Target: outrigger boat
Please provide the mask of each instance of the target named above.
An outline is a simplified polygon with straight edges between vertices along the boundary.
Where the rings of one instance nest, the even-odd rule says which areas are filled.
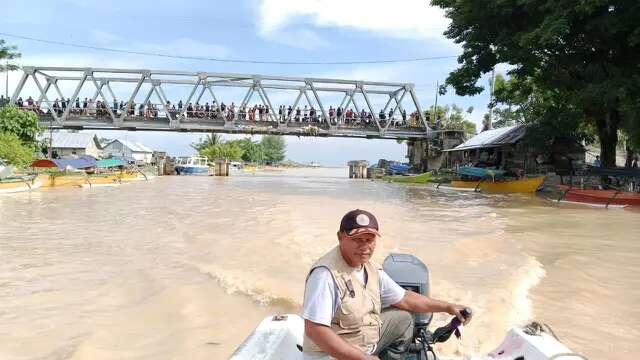
[[[544,176],[539,176],[527,178],[510,179],[505,176],[506,172],[503,170],[497,170],[474,167],[460,167],[456,172],[461,178],[452,180],[449,184],[438,184],[436,188],[441,188],[493,193],[532,193],[536,192],[543,182],[545,178]]]
[[[571,177],[569,185],[558,185],[558,189],[562,190],[562,194],[556,201],[560,202],[575,203],[598,207],[603,207],[607,208],[612,207],[640,206],[640,170],[632,168],[601,168],[593,167],[588,169],[585,175],[587,179],[591,177],[600,177],[601,182],[606,179],[616,178],[621,185],[617,188],[613,188],[613,184],[604,184],[597,187],[591,187],[575,186]],[[584,177],[581,182],[584,184]]]
[[[40,177],[34,174],[19,176],[14,176],[12,167],[10,166],[4,161],[0,159],[0,193],[13,193],[30,191],[41,187],[44,181],[44,177]]]
[[[431,314],[414,314],[414,339],[404,360],[490,360],[564,360],[587,359],[583,355],[574,353],[558,339],[548,326],[535,322],[523,327],[515,327],[507,331],[503,341],[492,351],[485,355],[472,357],[452,356],[438,357],[433,348],[434,344],[447,341],[453,334],[460,338],[460,321],[455,317],[447,324],[432,332],[428,329],[432,316]],[[267,316],[235,351],[230,359],[235,360],[303,360],[303,344],[304,320],[297,314]],[[407,254],[391,254],[384,260],[383,267],[385,272],[404,288],[428,295],[428,269],[417,257]],[[464,316],[469,316],[472,310],[466,309]],[[321,360],[332,360],[332,357],[327,356]]]
[[[123,160],[117,159],[111,159],[97,160],[90,156],[86,156],[76,159],[40,159],[32,162],[31,167],[36,168],[41,168],[56,169],[56,171],[40,174],[45,177],[42,187],[81,187],[85,188],[119,186],[122,182],[143,181],[148,180],[148,176],[136,168],[130,169],[125,168],[126,164]]]

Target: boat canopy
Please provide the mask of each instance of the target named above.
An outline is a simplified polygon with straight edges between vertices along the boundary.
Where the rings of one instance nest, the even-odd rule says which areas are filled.
[[[108,158],[110,159],[106,159],[98,160],[96,163],[98,168],[108,168],[112,167],[123,166],[127,164],[124,160],[116,158]]]
[[[500,176],[504,175],[505,171],[504,170],[490,169],[477,167],[463,166],[456,170],[458,174],[469,176],[482,178],[485,177],[491,177]]]
[[[47,159],[39,159],[32,162],[31,167],[46,167],[48,168],[57,167],[62,170],[69,168],[80,169],[85,169],[95,167],[97,166],[97,160],[91,156],[87,155],[79,158],[69,159],[55,159],[51,160]]]

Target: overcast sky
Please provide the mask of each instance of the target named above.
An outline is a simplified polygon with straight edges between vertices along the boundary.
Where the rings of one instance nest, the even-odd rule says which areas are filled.
[[[47,40],[101,47],[212,58],[278,61],[316,61],[325,62],[398,59],[459,55],[461,48],[442,35],[448,23],[441,9],[430,7],[427,0],[384,1],[380,0],[293,0],[175,1],[157,0],[153,1],[34,0],[30,1],[12,1],[2,5],[4,14],[0,19],[0,32]],[[347,79],[414,83],[422,106],[427,107],[434,103],[436,83],[442,83],[449,72],[458,65],[455,58],[416,62],[357,65],[282,65],[226,63],[116,53],[51,44],[1,35],[10,44],[17,45],[24,56],[17,62],[22,65],[137,68],[342,78]],[[407,147],[392,140],[327,139],[287,137],[289,159],[304,162],[313,161],[328,165],[342,165],[351,159],[365,159],[374,161],[380,158],[404,160]],[[98,132],[100,136],[127,138],[142,142],[155,149],[168,151],[171,155],[187,155],[194,152],[188,145],[198,140],[201,134],[134,132]],[[475,107],[470,118],[478,124],[487,107],[488,93],[470,98],[457,97],[452,90],[437,100],[439,104],[457,104],[464,108]],[[168,98],[188,98],[188,88],[182,92],[178,89],[167,93]],[[13,91],[19,75],[16,71],[10,75],[9,93]],[[278,96],[274,102],[285,104],[294,101],[295,93],[289,102],[284,96]],[[240,103],[240,99],[232,98],[219,100]],[[5,85],[3,80],[0,88],[4,94]]]

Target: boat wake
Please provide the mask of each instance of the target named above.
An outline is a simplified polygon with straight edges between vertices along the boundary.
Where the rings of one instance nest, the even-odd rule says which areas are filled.
[[[250,298],[261,306],[269,306],[281,308],[290,311],[297,311],[301,308],[302,303],[286,296],[279,295],[269,290],[268,282],[260,281],[264,286],[260,286],[257,281],[251,282],[247,280],[252,275],[222,269],[214,265],[197,266],[201,273],[209,276],[213,279],[229,294],[238,294],[246,296]]]

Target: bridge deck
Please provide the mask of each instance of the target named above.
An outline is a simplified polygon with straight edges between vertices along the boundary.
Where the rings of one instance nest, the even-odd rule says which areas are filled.
[[[358,124],[348,125],[342,124],[312,123],[276,121],[250,121],[242,120],[226,121],[222,119],[212,119],[188,118],[182,119],[178,122],[172,121],[168,117],[148,118],[138,116],[125,118],[121,123],[115,124],[110,117],[80,116],[71,117],[61,123],[55,121],[51,115],[40,115],[40,126],[44,128],[84,130],[164,131],[249,134],[270,134],[304,136],[335,137],[392,139],[427,139],[432,133],[425,133],[424,129],[408,126],[390,126],[385,132],[381,133],[375,124],[362,125]]]

